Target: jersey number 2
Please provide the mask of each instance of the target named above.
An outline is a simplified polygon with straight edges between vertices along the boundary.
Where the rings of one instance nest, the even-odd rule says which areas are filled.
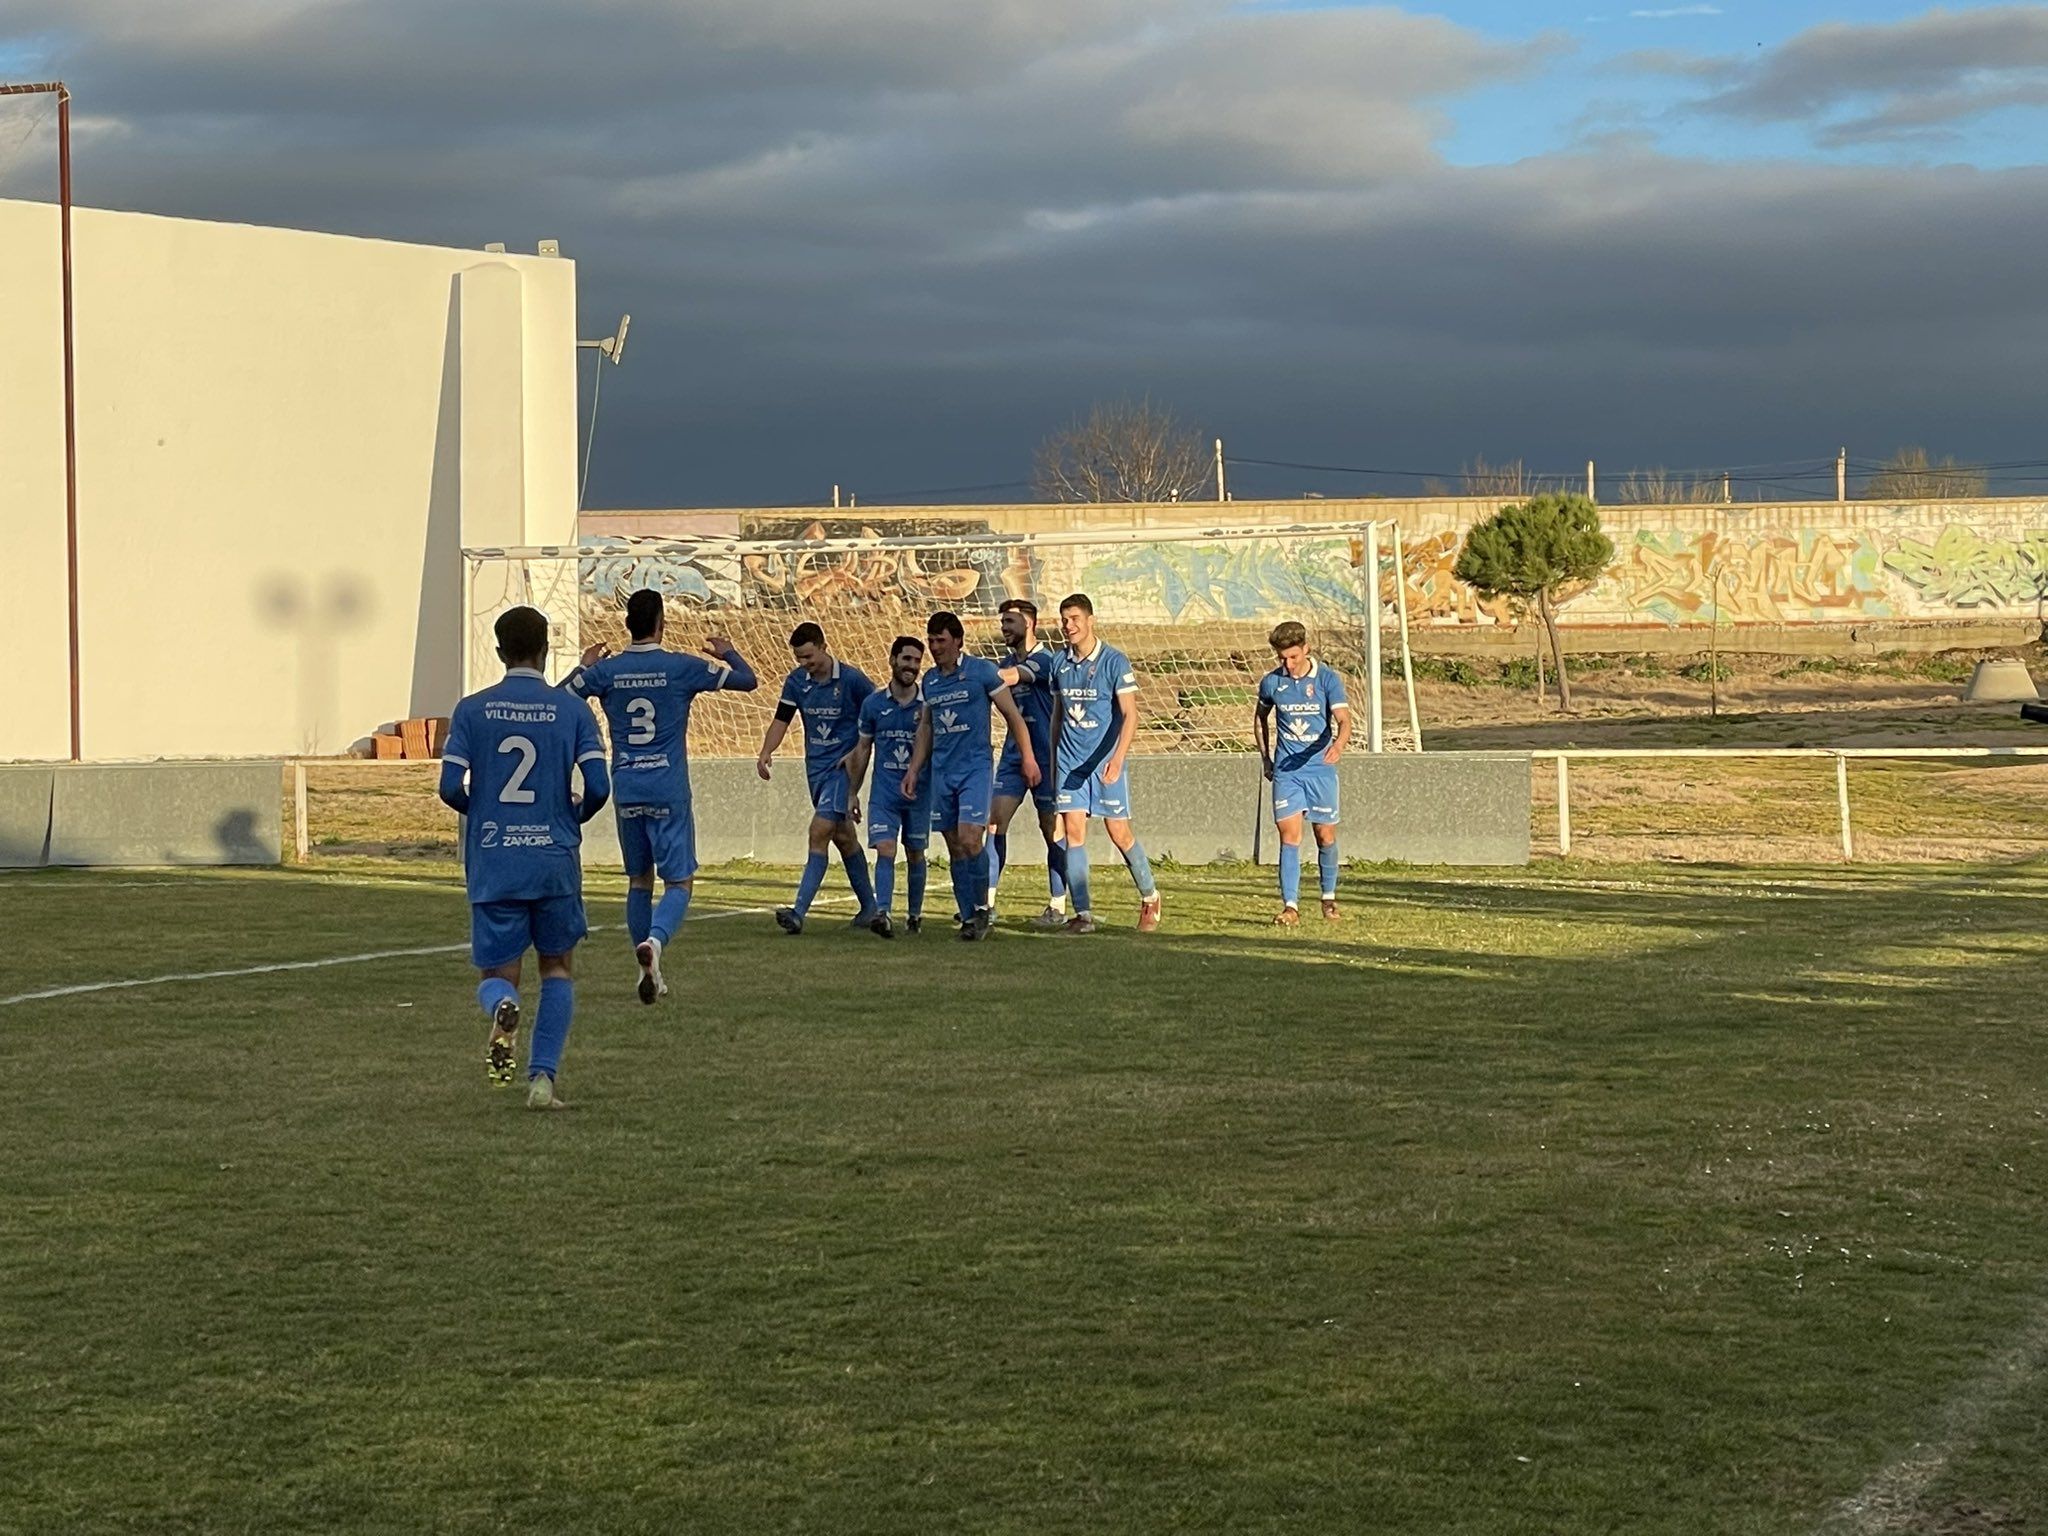
[[[505,737],[497,748],[500,754],[517,753],[520,759],[498,797],[502,803],[532,804],[536,799],[536,792],[524,786],[537,761],[537,749],[532,741],[522,736]]]
[[[630,745],[643,746],[653,743],[656,733],[656,711],[651,699],[635,698],[627,702],[626,711],[630,724],[627,740]]]

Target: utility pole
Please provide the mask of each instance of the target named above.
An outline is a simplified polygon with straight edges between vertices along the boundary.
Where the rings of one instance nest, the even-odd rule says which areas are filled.
[[[65,517],[67,576],[69,675],[69,735],[70,761],[82,760],[80,615],[77,504],[78,499],[73,268],[70,120],[71,93],[62,81],[0,86],[0,96],[44,94],[56,98],[59,196],[59,274],[62,345],[62,401],[65,453]]]
[[[1225,475],[1224,441],[1219,437],[1215,441],[1215,470],[1217,494],[1216,498],[1219,503],[1227,501]]]
[[[1838,456],[1836,464],[1837,496],[1838,504],[1846,502],[1846,446],[1838,449]]]

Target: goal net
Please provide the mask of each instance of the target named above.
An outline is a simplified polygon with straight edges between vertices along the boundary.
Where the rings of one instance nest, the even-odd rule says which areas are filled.
[[[1004,654],[997,609],[1009,597],[1034,601],[1046,640],[1059,644],[1057,603],[1072,591],[1091,596],[1100,633],[1129,656],[1138,678],[1142,722],[1133,749],[1141,753],[1250,752],[1257,681],[1274,664],[1267,633],[1285,619],[1304,623],[1318,658],[1346,675],[1354,703],[1354,745],[1366,751],[1421,749],[1407,647],[1399,534],[1393,523],[1293,527],[1097,528],[1056,533],[886,536],[867,524],[816,521],[789,540],[615,538],[569,546],[467,550],[467,681],[472,691],[500,676],[491,626],[507,607],[528,603],[551,619],[551,676],[562,676],[587,644],[625,645],[624,606],[632,591],[651,587],[666,599],[669,646],[694,649],[707,633],[726,633],[764,679],[760,692],[706,696],[692,715],[692,755],[752,756],[778,697],[773,685],[790,666],[788,635],[804,619],[821,624],[830,650],[881,680],[898,634],[923,635],[927,615],[943,608],[961,615],[970,652],[997,660]]]

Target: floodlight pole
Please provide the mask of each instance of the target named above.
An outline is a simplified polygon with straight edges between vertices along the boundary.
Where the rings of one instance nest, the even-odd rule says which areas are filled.
[[[58,134],[62,380],[65,447],[70,739],[70,761],[81,761],[81,707],[74,344],[72,257],[72,196],[70,162],[70,91],[61,81],[0,86],[0,96],[52,94],[56,97]]]

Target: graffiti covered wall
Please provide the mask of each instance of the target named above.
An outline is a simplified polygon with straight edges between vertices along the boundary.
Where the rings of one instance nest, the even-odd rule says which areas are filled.
[[[950,564],[886,554],[747,557],[745,568],[669,572],[677,595],[716,603],[741,582],[751,601],[789,608],[879,605],[908,612],[941,605],[986,615],[1004,595],[1078,588],[1165,622],[1249,619],[1294,606],[1319,610],[1356,601],[1356,541],[1293,536],[1260,544],[1033,545],[1027,535],[1137,522],[1165,527],[1397,521],[1403,532],[1409,618],[1419,626],[1458,627],[1513,623],[1509,601],[1483,598],[1451,575],[1466,528],[1500,504],[1473,498],[1196,504],[1149,507],[1016,506],[861,509],[856,518],[745,511],[723,514],[744,537],[785,539],[930,532],[979,542]],[[1992,498],[1944,503],[1812,503],[1602,508],[1603,525],[1615,543],[1616,559],[1598,582],[1564,609],[1563,622],[1576,626],[1798,625],[2026,618],[2048,599],[2048,499]],[[652,532],[663,516],[695,521],[709,514],[637,514],[634,532]],[[585,533],[607,534],[618,514],[590,514]],[[1391,611],[1392,562],[1382,560],[1381,585]]]

